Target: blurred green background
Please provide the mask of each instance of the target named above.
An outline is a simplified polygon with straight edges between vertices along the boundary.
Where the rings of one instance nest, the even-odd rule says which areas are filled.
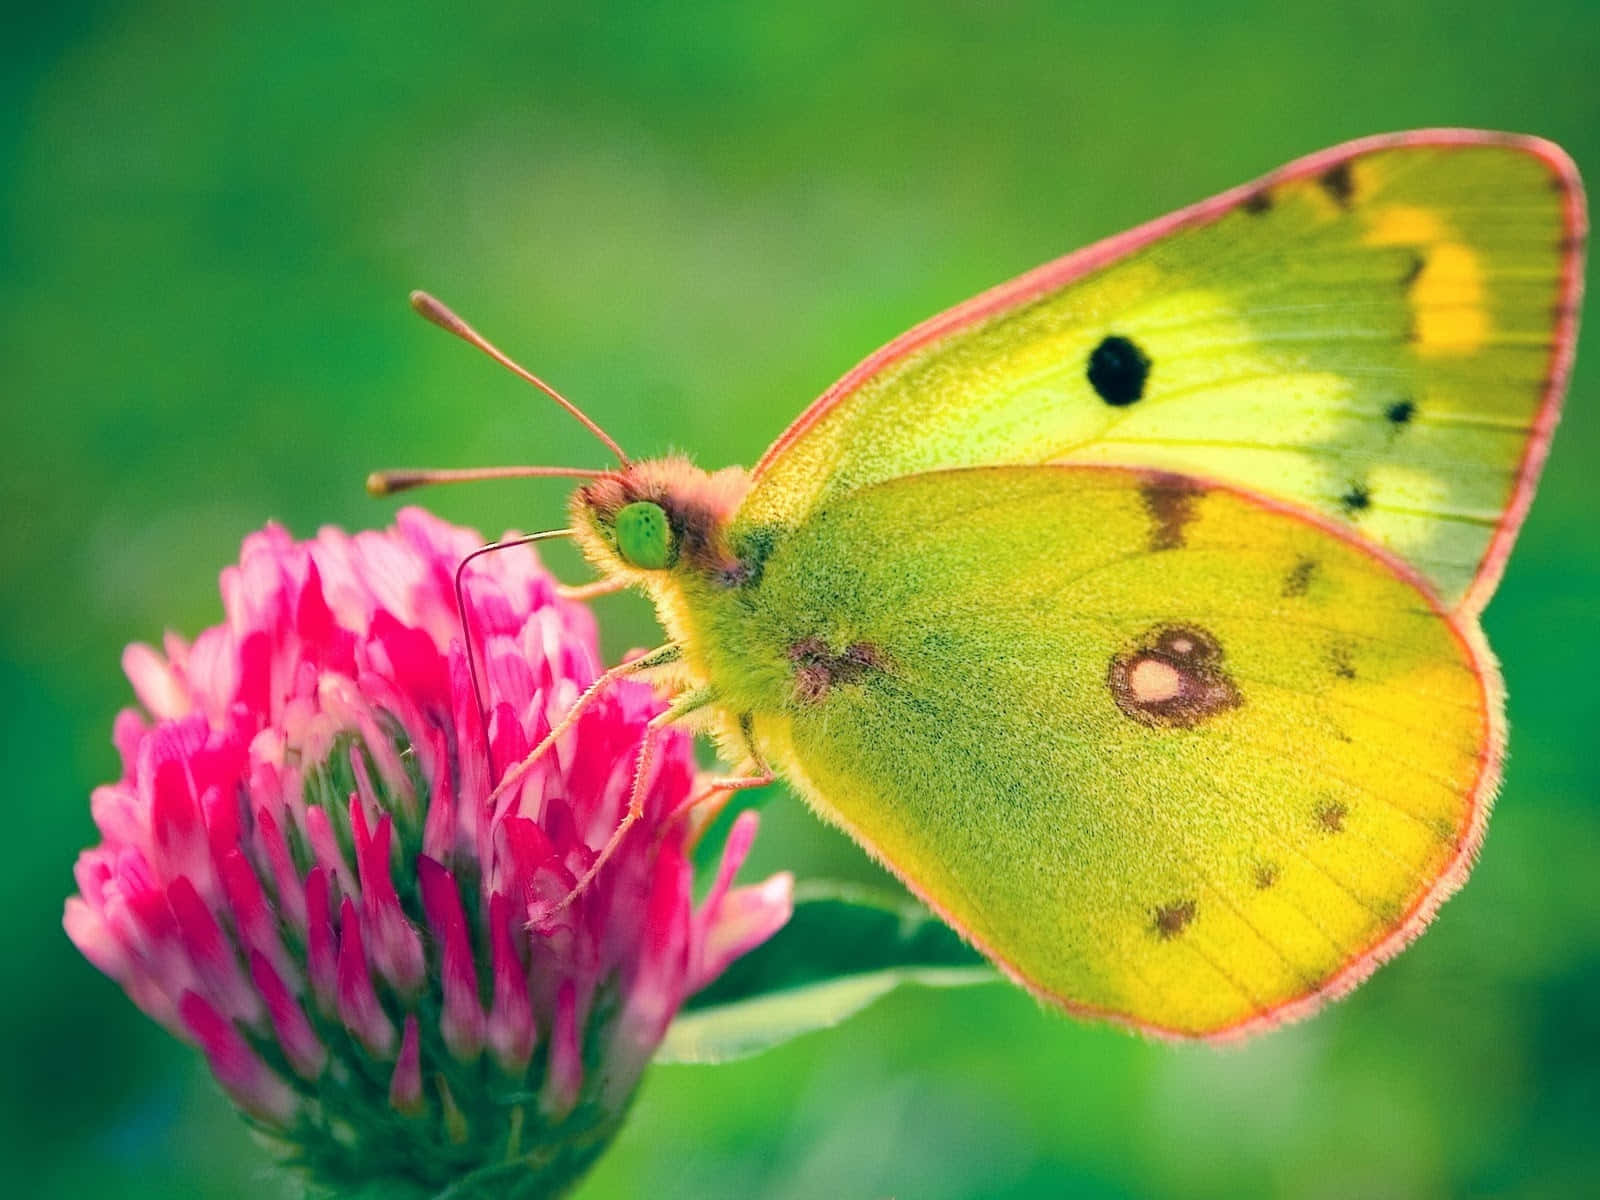
[[[393,511],[360,491],[373,466],[602,462],[597,447],[544,400],[406,312],[406,290],[427,285],[580,401],[636,455],[687,448],[704,464],[750,463],[805,402],[862,355],[919,318],[1047,258],[1344,138],[1434,123],[1543,133],[1600,174],[1600,16],[1593,3],[1126,4],[926,3],[454,5],[425,16],[388,2],[302,6],[62,1],[8,12],[0,122],[0,497],[0,698],[7,784],[0,997],[0,1189],[15,1196],[281,1196],[285,1189],[197,1064],[76,955],[58,927],[75,851],[93,838],[86,794],[115,771],[109,722],[131,695],[117,668],[121,645],[216,620],[215,573],[263,520],[374,526]],[[1600,453],[1600,357],[1582,355],[1543,489],[1486,623],[1509,682],[1513,742],[1506,785],[1478,873],[1425,939],[1356,994],[1312,1022],[1229,1051],[1169,1048],[1053,1016],[1010,987],[897,994],[846,1026],[733,1066],[654,1070],[618,1143],[581,1190],[582,1197],[1328,1196],[1575,1195],[1598,1186],[1600,1101],[1600,754],[1600,555],[1593,462]],[[870,878],[861,856],[785,798],[770,804],[756,867]],[[444,515],[494,531],[561,522],[563,486],[541,480],[428,496]],[[612,654],[654,637],[646,608],[628,598],[603,601]]]

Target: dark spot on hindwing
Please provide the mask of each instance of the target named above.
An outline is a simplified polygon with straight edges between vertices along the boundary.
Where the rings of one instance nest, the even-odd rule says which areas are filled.
[[[809,637],[792,644],[787,655],[794,667],[794,691],[797,699],[807,703],[814,703],[824,698],[830,686],[831,676],[824,662],[830,657],[826,644],[819,638]]]
[[[1149,357],[1132,340],[1116,334],[1105,337],[1091,352],[1087,364],[1086,375],[1092,387],[1105,403],[1118,407],[1131,405],[1143,396],[1151,364]]]
[[[1252,882],[1257,890],[1266,890],[1272,887],[1277,882],[1279,870],[1275,863],[1258,863],[1253,873]]]
[[[1344,822],[1348,814],[1347,805],[1335,800],[1326,800],[1318,805],[1314,814],[1319,828],[1323,833],[1336,834],[1344,831]]]
[[[1331,199],[1342,209],[1349,209],[1354,201],[1355,193],[1355,181],[1351,165],[1347,160],[1322,173],[1318,178],[1318,184]]]
[[[1354,647],[1349,643],[1344,641],[1334,642],[1329,653],[1329,661],[1335,675],[1342,680],[1354,680],[1357,676],[1354,660]]]
[[[1364,483],[1356,482],[1340,497],[1339,503],[1346,516],[1351,517],[1370,508],[1371,502],[1371,493]]]
[[[1223,653],[1214,635],[1194,625],[1166,625],[1153,628],[1111,659],[1106,682],[1116,705],[1125,716],[1150,728],[1192,728],[1217,714],[1240,706],[1244,700],[1230,677],[1223,671]]]
[[[1153,927],[1158,936],[1165,940],[1169,940],[1179,935],[1193,922],[1197,911],[1196,901],[1192,899],[1181,899],[1157,908],[1154,913]]]
[[[1182,548],[1185,543],[1185,528],[1196,518],[1196,504],[1206,493],[1202,486],[1189,477],[1173,474],[1158,474],[1147,477],[1140,487],[1140,496],[1151,521],[1148,546],[1153,552]]]
[[[1414,417],[1416,412],[1416,405],[1411,399],[1403,399],[1390,404],[1385,411],[1385,418],[1393,427],[1398,428],[1408,425]]]
[[[812,704],[822,702],[834,687],[862,682],[870,672],[886,670],[887,662],[881,650],[871,643],[861,642],[852,643],[839,653],[834,653],[820,637],[807,637],[791,645],[788,656],[794,667],[794,696],[803,703]]]
[[[1284,598],[1294,598],[1306,595],[1318,568],[1316,559],[1302,558],[1286,573],[1282,586],[1281,593]]]

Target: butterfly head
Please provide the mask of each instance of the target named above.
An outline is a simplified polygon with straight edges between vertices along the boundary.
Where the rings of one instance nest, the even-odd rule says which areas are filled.
[[[703,472],[681,457],[631,463],[575,490],[571,507],[572,527],[591,561],[603,572],[631,574],[679,571],[714,576],[738,569],[738,560],[727,550],[725,526],[748,487],[748,474],[739,468],[713,473]]]

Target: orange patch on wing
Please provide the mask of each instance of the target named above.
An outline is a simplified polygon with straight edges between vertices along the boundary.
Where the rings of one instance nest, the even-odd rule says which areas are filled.
[[[1488,337],[1489,325],[1482,266],[1479,256],[1465,245],[1449,242],[1432,248],[1409,293],[1415,314],[1414,334],[1419,352],[1425,355],[1469,354],[1479,350]]]
[[[1417,206],[1395,205],[1380,209],[1374,214],[1370,230],[1363,239],[1365,244],[1376,246],[1422,245],[1444,240],[1447,235],[1444,225],[1433,210]]]
[[[1376,209],[1362,242],[1372,246],[1409,246],[1418,248],[1420,265],[1406,292],[1413,318],[1412,333],[1418,353],[1426,357],[1472,354],[1482,348],[1490,333],[1484,276],[1480,255],[1458,239],[1456,233],[1433,209],[1411,205],[1392,205]]]

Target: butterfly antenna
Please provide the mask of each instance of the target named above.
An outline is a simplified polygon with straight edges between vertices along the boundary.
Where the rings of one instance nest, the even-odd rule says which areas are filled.
[[[504,479],[550,477],[582,479],[592,479],[604,475],[605,471],[573,468],[527,466],[503,466],[460,469],[399,469],[373,472],[366,479],[366,489],[373,497],[381,497],[423,486]]]
[[[488,715],[468,615],[465,592],[465,571],[475,559],[492,553],[553,539],[573,536],[570,529],[557,529],[494,542],[482,546],[466,555],[457,565],[454,576],[454,591],[457,613],[467,660],[467,665],[486,746],[489,738]],[[492,778],[492,760],[489,770]]]
[[[478,349],[509,370],[541,390],[581,423],[616,456],[622,467],[630,466],[630,461],[618,444],[591,418],[549,384],[513,360],[482,336],[452,310],[430,294],[418,289],[410,294],[411,307],[422,317]]]

